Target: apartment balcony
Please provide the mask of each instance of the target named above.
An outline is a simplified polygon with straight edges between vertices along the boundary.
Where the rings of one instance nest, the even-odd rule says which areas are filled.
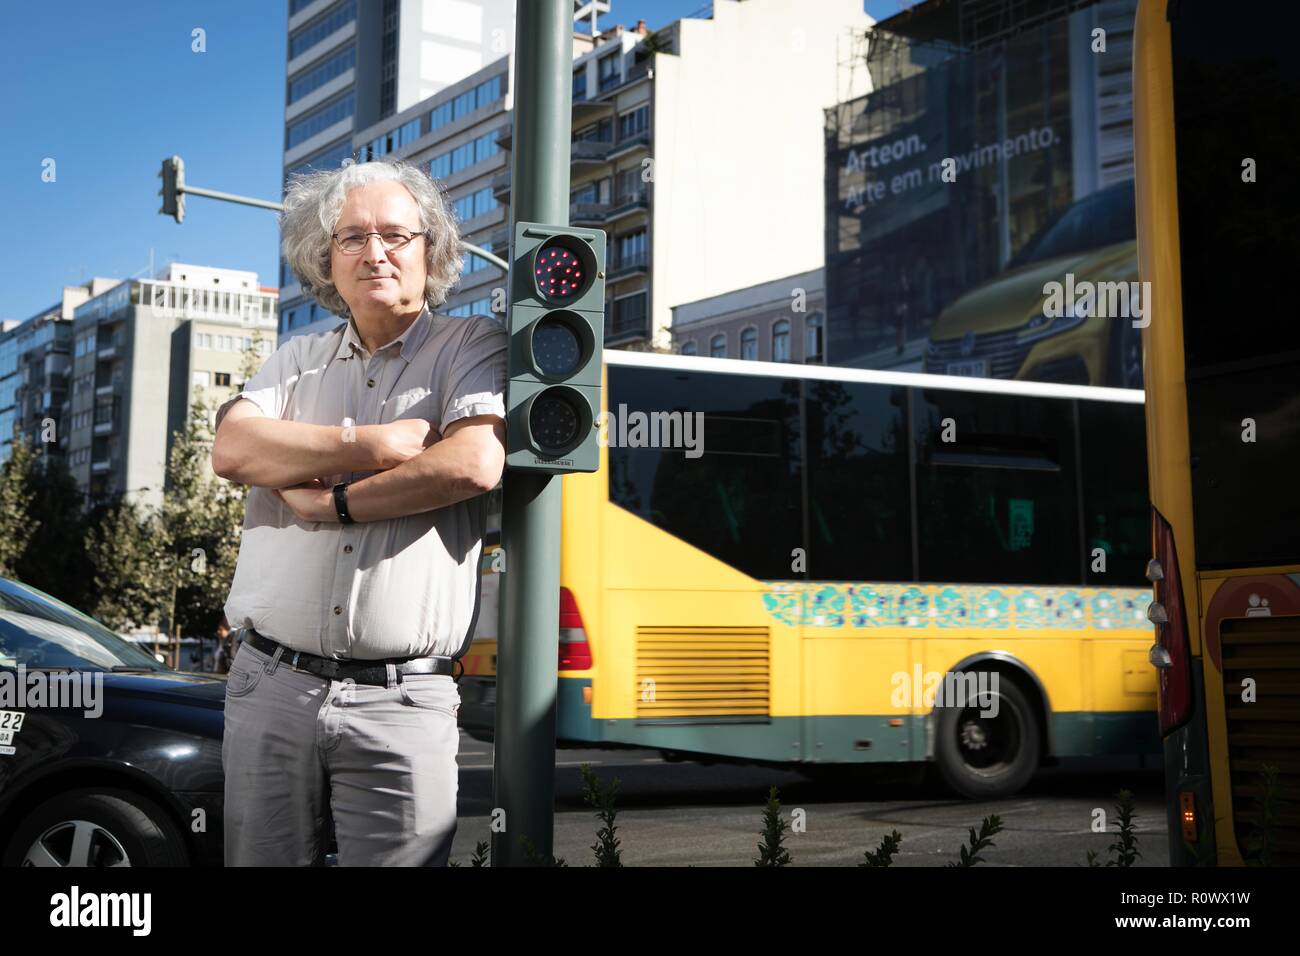
[[[512,174],[509,170],[493,175],[490,181],[490,188],[492,189],[494,197],[499,200],[508,202],[511,191]]]
[[[92,474],[107,473],[112,470],[112,461],[109,457],[104,459],[94,460],[91,463],[91,470]]]
[[[623,195],[616,198],[605,218],[607,224],[636,214],[640,212],[647,212],[649,207],[648,190],[641,189]]]
[[[622,139],[612,147],[606,158],[611,161],[641,150],[648,150],[651,142],[651,135],[649,130],[644,130]]]
[[[648,275],[649,252],[641,252],[633,255],[622,257],[609,268],[606,281],[611,284],[630,278]]]
[[[599,99],[587,99],[573,102],[571,115],[573,128],[581,128],[595,120],[607,117],[612,117],[614,113],[614,104],[611,100]]]
[[[606,78],[615,82],[602,82],[598,97],[604,98],[636,83],[653,77],[653,67],[650,60],[646,60],[631,67],[624,74]]]
[[[580,226],[580,225],[597,226],[603,223],[611,208],[610,204],[595,202],[570,202],[569,219],[571,225]]]
[[[505,258],[509,248],[510,238],[510,229],[508,227],[495,230],[490,234],[488,241],[488,250],[503,258]]]
[[[607,312],[605,322],[604,347],[615,347],[649,339],[649,319],[644,316],[637,319],[616,322]]]
[[[97,359],[102,361],[111,360],[119,356],[125,342],[125,336],[121,334],[114,334],[103,344],[98,347],[96,353]]]
[[[572,142],[571,153],[571,160],[573,164],[602,164],[608,161],[607,157],[614,144],[610,141],[598,140],[580,140]]]

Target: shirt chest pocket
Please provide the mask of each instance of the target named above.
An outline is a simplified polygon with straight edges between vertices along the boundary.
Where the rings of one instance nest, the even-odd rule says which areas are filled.
[[[434,405],[434,395],[432,389],[422,386],[416,386],[396,392],[389,400],[383,418],[390,421],[402,418],[414,418],[437,419],[437,414]]]

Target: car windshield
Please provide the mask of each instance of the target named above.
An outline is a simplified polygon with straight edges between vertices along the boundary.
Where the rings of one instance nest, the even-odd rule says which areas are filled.
[[[144,650],[126,640],[85,614],[44,593],[12,580],[0,579],[0,667],[43,668],[80,671],[139,670],[161,671],[167,669]]]
[[[1136,238],[1135,202],[1133,180],[1129,180],[1091,194],[1067,208],[1064,213],[1034,236],[1010,262],[1008,268],[1096,249]]]

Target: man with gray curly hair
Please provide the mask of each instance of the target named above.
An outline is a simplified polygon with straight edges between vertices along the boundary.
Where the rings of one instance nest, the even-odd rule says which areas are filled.
[[[435,313],[462,272],[459,229],[442,188],[420,169],[402,162],[376,161],[296,177],[287,192],[281,225],[283,253],[306,293],[345,321],[329,332],[292,338],[219,410],[211,463],[217,475],[250,486],[238,561],[225,611],[242,640],[228,676],[225,707],[225,849],[227,865],[319,865],[327,852],[327,819],[332,817],[341,865],[446,865],[456,827],[459,661],[473,636],[479,605],[479,568],[488,492],[499,483],[505,459],[506,330],[491,315],[461,319]]]

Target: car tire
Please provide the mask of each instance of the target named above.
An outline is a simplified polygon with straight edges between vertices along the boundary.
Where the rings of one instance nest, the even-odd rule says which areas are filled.
[[[83,789],[67,793],[41,804],[19,823],[4,853],[4,866],[43,865],[83,866],[185,866],[190,862],[183,832],[157,802],[130,791]]]
[[[1038,765],[1041,734],[1037,717],[1026,696],[1015,683],[998,674],[997,688],[998,714],[994,718],[982,717],[979,705],[936,708],[935,768],[944,784],[959,795],[971,799],[995,799],[1009,796],[1020,790],[1033,777]]]

